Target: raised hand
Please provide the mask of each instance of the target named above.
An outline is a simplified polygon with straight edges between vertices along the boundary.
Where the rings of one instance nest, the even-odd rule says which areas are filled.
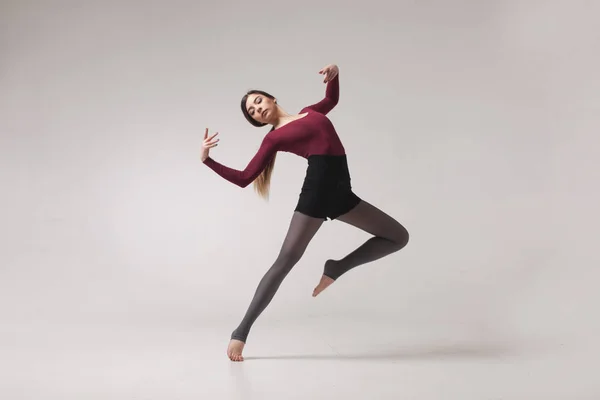
[[[319,71],[319,74],[323,74],[325,75],[324,82],[325,83],[329,82],[337,76],[339,72],[339,68],[335,64],[331,64],[326,66]]]
[[[201,161],[203,162],[209,157],[209,153],[210,149],[217,146],[218,144],[219,139],[214,140],[214,139],[218,134],[218,132],[214,134],[209,137],[208,134],[209,131],[207,127],[205,130],[204,139],[201,148]]]

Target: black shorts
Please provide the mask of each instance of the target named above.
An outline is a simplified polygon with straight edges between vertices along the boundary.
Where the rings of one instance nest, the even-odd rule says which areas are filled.
[[[327,155],[310,155],[308,159],[308,165],[306,175],[295,211],[312,217],[333,220],[353,209],[361,200],[352,190],[346,155],[335,156]]]

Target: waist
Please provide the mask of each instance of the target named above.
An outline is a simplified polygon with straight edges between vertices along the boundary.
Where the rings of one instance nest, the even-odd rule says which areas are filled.
[[[329,183],[341,181],[350,181],[350,175],[347,160],[347,156],[345,155],[312,155],[308,157],[307,156],[308,164],[306,175],[306,180],[314,182]]]
[[[322,155],[318,154],[314,154],[307,157],[308,163],[309,166],[313,165],[314,166],[329,166],[333,167],[340,166],[347,166],[347,155],[345,154],[334,155],[324,154]]]

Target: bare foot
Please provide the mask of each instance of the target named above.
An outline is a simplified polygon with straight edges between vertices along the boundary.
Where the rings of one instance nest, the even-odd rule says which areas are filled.
[[[335,283],[333,279],[323,274],[319,283],[315,288],[313,292],[312,296],[315,297],[333,283]],[[334,260],[328,260],[325,264],[325,269],[332,267],[335,262]]]
[[[242,355],[243,347],[244,349],[245,343],[243,342],[238,340],[232,339],[229,344],[227,351],[227,354],[231,361],[234,361],[239,362],[244,361],[244,359]]]

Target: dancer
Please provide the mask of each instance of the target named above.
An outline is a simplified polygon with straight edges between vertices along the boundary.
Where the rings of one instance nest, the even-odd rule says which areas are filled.
[[[325,262],[323,273],[312,294],[313,298],[351,269],[381,258],[402,249],[408,242],[409,234],[401,224],[387,214],[360,198],[352,191],[346,153],[341,141],[326,114],[335,107],[339,99],[339,68],[331,63],[319,71],[327,84],[325,97],[320,101],[304,108],[297,114],[290,114],[283,110],[274,96],[259,90],[251,90],[242,97],[241,106],[243,114],[252,125],[260,127],[270,124],[272,128],[263,139],[260,148],[244,170],[236,170],[223,165],[209,156],[209,151],[218,145],[217,133],[210,135],[207,127],[201,149],[201,159],[204,164],[226,180],[243,188],[253,182],[256,191],[263,197],[268,197],[270,180],[277,151],[289,152],[308,159],[308,165],[303,185],[284,240],[278,256],[261,280],[247,311],[238,327],[232,332],[227,352],[231,361],[243,361],[242,352],[252,325],[269,304],[286,276],[301,258],[311,240],[326,219],[341,221],[361,229],[374,236],[340,260],[329,259]]]

